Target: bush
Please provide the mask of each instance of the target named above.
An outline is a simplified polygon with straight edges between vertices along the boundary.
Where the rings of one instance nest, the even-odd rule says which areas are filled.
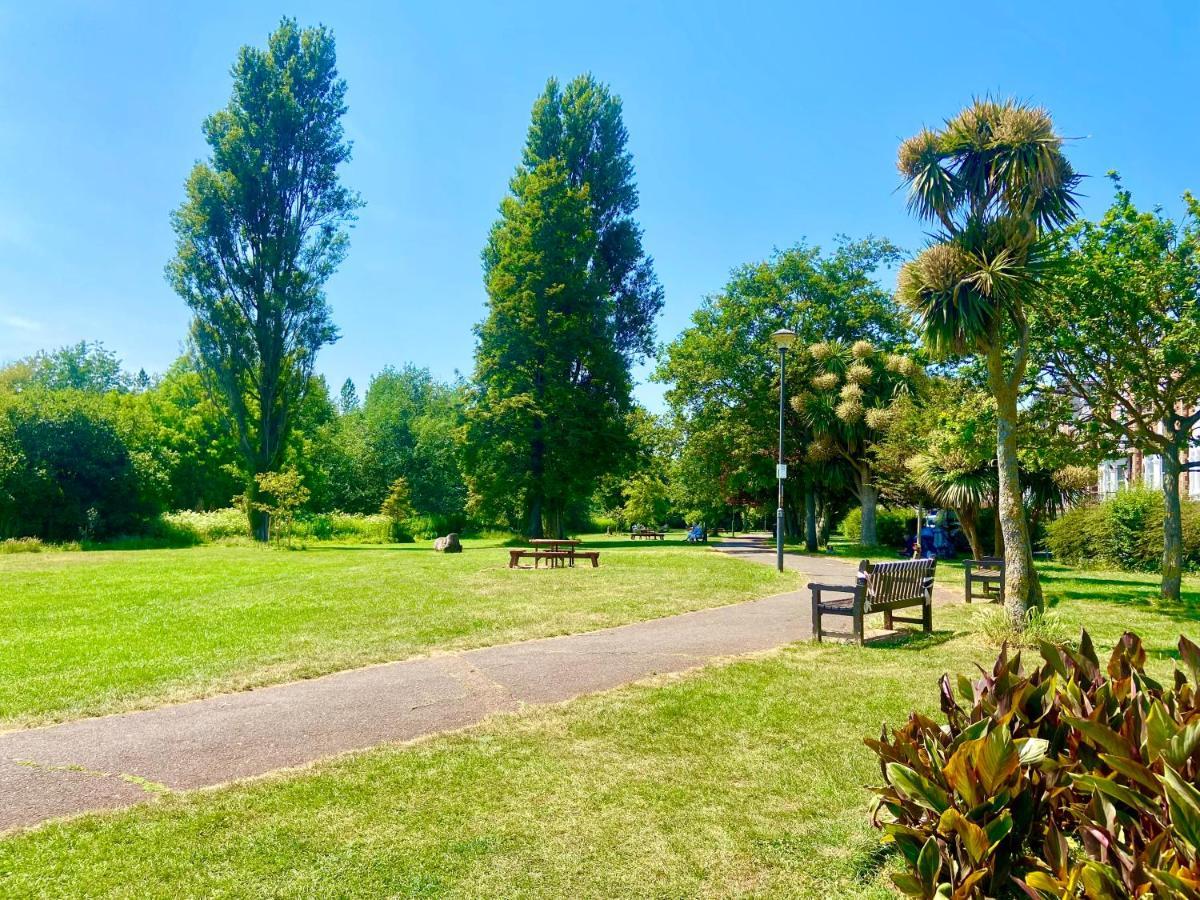
[[[238,538],[250,539],[251,535],[246,515],[242,509],[231,507],[212,511],[200,512],[186,510],[163,514],[151,531],[151,535],[177,539],[181,544],[192,543],[205,543]]]
[[[1067,642],[1066,627],[1055,612],[1031,608],[1025,613],[1021,629],[1014,628],[1009,612],[1002,607],[993,607],[979,611],[976,616],[977,627],[993,647],[1023,647],[1038,649],[1043,642],[1062,644]]]
[[[18,538],[0,541],[0,554],[39,553],[51,548],[38,538]]]
[[[914,516],[908,512],[881,507],[877,509],[876,520],[877,542],[879,546],[903,548],[909,532],[908,523]],[[847,513],[840,526],[840,532],[847,541],[854,544],[862,544],[862,513],[860,507],[855,507]]]
[[[1012,895],[1017,887],[1033,898],[1157,896],[1200,897],[1200,715],[1200,648],[1181,636],[1178,647],[1187,675],[1177,668],[1172,685],[1164,687],[1144,674],[1145,651],[1137,635],[1125,634],[1102,669],[1086,631],[1077,648],[1042,644],[1043,666],[1026,675],[1019,656],[1002,651],[992,670],[973,682],[965,676],[941,679],[941,708],[947,720],[945,727],[915,712],[901,729],[865,742],[879,757],[885,785],[878,788],[872,821],[900,851],[908,869],[892,879],[909,896],[971,898]]]
[[[1091,563],[1128,571],[1155,571],[1162,565],[1164,500],[1160,492],[1141,489],[1123,490],[1106,501],[1071,508],[1048,526],[1046,544],[1056,558],[1070,564]],[[1182,502],[1184,567],[1200,571],[1200,502]]]

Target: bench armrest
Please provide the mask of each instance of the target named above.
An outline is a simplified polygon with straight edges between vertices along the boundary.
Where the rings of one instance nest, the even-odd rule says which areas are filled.
[[[857,585],[834,585],[818,583],[809,583],[808,588],[813,590],[848,593],[852,594],[857,591]]]

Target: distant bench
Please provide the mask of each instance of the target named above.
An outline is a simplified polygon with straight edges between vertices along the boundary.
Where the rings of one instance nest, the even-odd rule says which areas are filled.
[[[592,567],[598,567],[599,551],[559,550],[518,549],[510,549],[509,568],[529,568],[520,564],[522,559],[533,559],[533,568],[538,568],[541,560],[546,560],[551,567],[565,563],[573,567],[576,559],[586,559],[591,561]]]
[[[1004,599],[1005,560],[1001,557],[984,557],[979,559],[969,559],[964,561],[965,582],[965,602],[969,604],[976,599],[1002,603]]]
[[[658,531],[643,530],[639,531],[630,531],[630,539],[635,540],[641,538],[653,540],[664,540],[667,532],[663,531]]]

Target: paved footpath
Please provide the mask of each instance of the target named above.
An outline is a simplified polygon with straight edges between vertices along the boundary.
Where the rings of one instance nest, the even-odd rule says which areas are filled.
[[[0,831],[60,816],[145,802],[163,792],[207,787],[301,765],[344,752],[413,739],[472,725],[495,713],[562,701],[652,676],[701,666],[716,658],[771,649],[811,636],[810,607],[806,591],[586,633],[444,654],[352,670],[317,678],[153,709],[0,734]],[[787,566],[821,578],[852,575],[854,563],[789,555]],[[716,549],[757,562],[775,562],[759,539],[743,538],[716,544]]]

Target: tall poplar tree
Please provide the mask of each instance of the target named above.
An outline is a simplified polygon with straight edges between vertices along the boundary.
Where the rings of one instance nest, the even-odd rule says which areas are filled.
[[[240,455],[251,527],[258,540],[267,540],[270,526],[258,500],[258,475],[276,471],[284,460],[296,413],[309,390],[316,352],[338,337],[322,287],[347,252],[348,226],[361,203],[357,195],[340,184],[337,168],[351,157],[341,123],[346,85],[337,73],[334,38],[324,27],[301,29],[294,20],[284,19],[263,49],[243,46],[233,67],[233,90],[228,106],[205,119],[203,130],[212,155],[194,166],[186,185],[186,199],[171,219],[177,237],[175,258],[167,265],[168,280],[193,311],[191,338],[208,385],[223,397]]]
[[[477,328],[476,372],[467,422],[467,462],[474,504],[481,514],[523,521],[530,537],[564,530],[566,511],[593,492],[598,479],[617,468],[631,445],[626,416],[631,407],[631,365],[653,350],[654,320],[662,305],[662,292],[641,242],[641,231],[633,217],[639,202],[619,99],[591,76],[581,76],[562,89],[553,78],[535,103],[526,148],[482,257],[489,302],[488,316]]]

